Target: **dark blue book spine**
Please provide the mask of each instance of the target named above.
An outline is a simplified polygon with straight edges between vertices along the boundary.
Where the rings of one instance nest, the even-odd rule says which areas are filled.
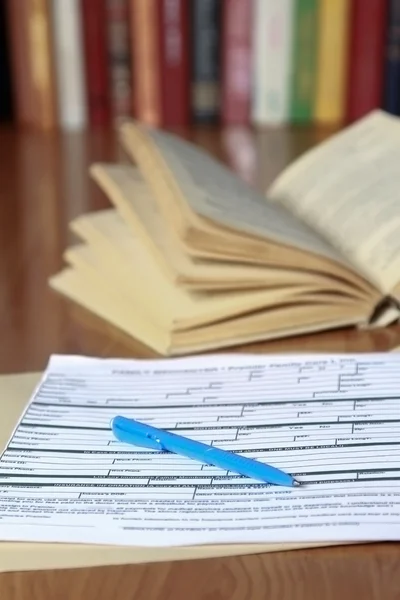
[[[220,98],[220,61],[221,29],[220,25],[221,15],[221,0],[193,0],[191,8],[192,34],[192,113],[195,122],[212,122],[219,116]]]
[[[385,77],[385,86],[384,103],[383,108],[389,113],[400,115],[400,0],[389,0],[388,28],[387,29],[387,47]]]

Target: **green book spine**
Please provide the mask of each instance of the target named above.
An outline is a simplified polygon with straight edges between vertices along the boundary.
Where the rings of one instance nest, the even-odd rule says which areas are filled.
[[[316,71],[316,60],[318,36],[318,0],[295,0],[295,5],[293,47],[293,58],[292,63],[293,67],[291,93],[290,114],[291,121],[301,123],[306,123],[312,121],[315,91]]]

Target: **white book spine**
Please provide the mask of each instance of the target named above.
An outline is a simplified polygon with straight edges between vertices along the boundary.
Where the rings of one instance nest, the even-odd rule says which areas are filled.
[[[255,124],[266,125],[282,124],[289,120],[289,110],[292,63],[293,27],[295,4],[295,0],[254,0],[254,21],[253,30],[254,34],[253,57],[253,87],[252,120]]]
[[[80,4],[79,0],[52,0],[52,11],[54,46],[58,102],[60,126],[65,129],[80,129],[86,125],[87,118],[84,67],[84,56]]]

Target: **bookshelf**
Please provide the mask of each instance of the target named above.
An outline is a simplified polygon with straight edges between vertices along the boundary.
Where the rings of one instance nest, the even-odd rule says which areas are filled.
[[[0,77],[1,89],[0,118],[23,126],[41,130],[63,129],[72,130],[109,126],[123,118],[132,117],[157,127],[188,127],[202,123],[226,125],[280,126],[292,123],[338,126],[355,120],[377,107],[400,115],[400,0],[235,0],[40,0],[4,0],[0,6]]]

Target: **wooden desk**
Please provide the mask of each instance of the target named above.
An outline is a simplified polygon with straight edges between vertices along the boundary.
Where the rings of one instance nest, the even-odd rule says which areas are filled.
[[[114,133],[102,131],[64,135],[17,134],[11,130],[2,129],[0,136],[0,373],[44,369],[50,353],[58,352],[95,354],[101,356],[152,356],[149,350],[61,299],[48,289],[47,278],[60,268],[63,250],[69,241],[67,225],[72,218],[83,212],[108,206],[108,202],[87,178],[87,165],[94,160],[114,160],[122,157]],[[20,573],[0,575],[0,600],[82,600],[130,599],[171,600],[207,598],[214,600],[250,600],[335,599],[392,600],[400,598],[400,545],[389,544],[322,549],[232,558],[151,565],[113,567],[62,572]],[[235,132],[245,153],[243,159],[228,152],[229,134],[200,128],[184,134],[237,168],[257,185],[264,188],[287,163],[304,150],[330,133],[315,130],[256,132]],[[368,332],[344,331],[249,346],[244,349],[253,352],[312,351],[363,351],[384,350],[400,344],[400,326]]]

